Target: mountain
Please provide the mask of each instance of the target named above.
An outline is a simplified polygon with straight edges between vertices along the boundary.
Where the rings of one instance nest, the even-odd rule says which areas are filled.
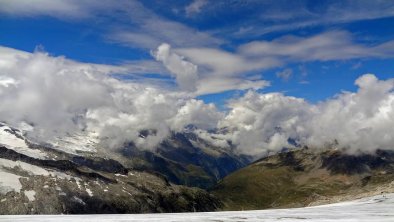
[[[237,155],[229,150],[213,146],[202,139],[192,132],[186,132],[182,133],[173,133],[169,138],[165,140],[156,147],[155,151],[139,150],[132,143],[124,147],[119,151],[106,153],[106,155],[117,160],[127,167],[140,170],[160,173],[173,183],[189,186],[194,186],[206,189],[215,185],[218,180],[235,171],[245,166],[251,162],[251,157],[244,155]]]
[[[212,193],[224,203],[222,210],[250,210],[254,209],[296,207],[333,202],[386,192],[394,192],[394,152],[379,150],[372,154],[365,154],[351,155],[335,149],[330,149],[323,151],[314,150],[306,148],[301,148],[263,158],[227,176],[212,189]]]
[[[23,214],[98,213],[129,213],[211,211],[217,209],[221,204],[219,200],[202,189],[182,186],[173,184],[160,174],[153,172],[149,172],[128,168],[116,160],[101,156],[100,152],[95,152],[91,145],[95,142],[82,135],[62,139],[55,143],[37,144],[25,137],[23,131],[1,123],[0,131],[0,214]],[[89,144],[77,145],[79,140]]]
[[[30,146],[39,146],[48,150],[60,152],[59,156],[65,156],[62,153],[84,156],[110,158],[119,162],[127,168],[148,172],[158,173],[165,177],[171,182],[175,184],[201,188],[205,189],[214,186],[217,181],[230,173],[247,165],[253,160],[250,156],[238,154],[229,149],[217,147],[201,138],[194,132],[195,128],[191,128],[181,133],[173,133],[152,150],[144,150],[138,148],[131,142],[117,149],[109,149],[100,145],[97,135],[93,133],[81,132],[43,142],[35,143],[33,139],[24,137],[24,130],[11,127],[30,143]],[[143,138],[154,132],[147,130],[143,130],[139,136]],[[3,139],[6,135],[0,135],[0,145]],[[18,148],[21,153],[22,149]],[[3,123],[4,127],[7,124]]]
[[[153,150],[140,150],[131,142],[116,150],[101,146],[95,134],[83,132],[52,139],[43,143],[26,136],[26,129],[18,129],[0,122],[0,214],[121,213],[178,212],[228,210],[241,210],[306,206],[317,204],[334,202],[387,192],[394,192],[394,151],[379,150],[372,154],[362,154],[352,155],[336,149],[313,149],[305,147],[291,150],[266,157],[251,163],[251,157],[237,154],[231,150],[217,147],[201,138],[193,129],[178,133],[173,133]],[[141,132],[141,138],[154,132]]]

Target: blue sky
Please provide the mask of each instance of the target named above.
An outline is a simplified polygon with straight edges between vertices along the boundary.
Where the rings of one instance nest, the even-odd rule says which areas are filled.
[[[105,1],[50,0],[26,1],[0,0],[0,45],[30,52],[41,47],[52,56],[63,56],[80,62],[106,64],[128,67],[128,71],[116,76],[122,79],[133,79],[137,72],[139,81],[153,82],[175,90],[183,84],[180,90],[188,90],[196,97],[224,108],[225,100],[242,95],[246,90],[253,89],[259,92],[281,92],[287,95],[303,98],[314,103],[332,97],[343,90],[356,91],[354,81],[364,73],[374,73],[380,80],[394,77],[394,1],[252,1],[213,1],[203,0],[181,1]],[[184,77],[183,70],[196,66],[194,78]],[[170,59],[175,57],[188,64],[186,68]],[[161,51],[157,48],[165,42],[170,48]]]

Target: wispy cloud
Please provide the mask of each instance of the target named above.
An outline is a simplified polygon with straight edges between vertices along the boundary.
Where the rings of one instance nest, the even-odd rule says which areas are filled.
[[[366,0],[352,1],[353,0],[335,1],[322,1],[314,3],[306,0],[296,1],[255,1],[235,1],[230,4],[225,4],[220,1],[215,1],[210,4],[209,10],[206,10],[206,19],[218,18],[222,15],[226,15],[229,11],[233,13],[239,12],[241,14],[246,15],[241,19],[233,23],[222,23],[222,25],[214,28],[210,31],[218,35],[230,36],[236,38],[253,38],[274,32],[282,32],[302,29],[307,27],[328,26],[353,22],[391,17],[394,17],[394,2],[389,0],[370,1]]]
[[[248,74],[253,73],[263,72],[268,69],[276,67],[281,67],[292,63],[322,61],[333,61],[353,59],[384,58],[393,57],[394,53],[393,41],[389,41],[378,45],[369,45],[358,43],[353,39],[351,34],[345,31],[332,31],[319,34],[313,36],[303,37],[289,35],[277,38],[271,41],[256,41],[239,46],[239,48],[233,52],[215,48],[174,48],[172,53],[176,54],[180,58],[184,57],[184,62],[189,62],[197,67],[198,73],[194,82],[197,88],[197,94],[217,93],[228,90],[253,88],[258,89],[267,86],[269,83],[263,79],[248,79]],[[276,75],[284,80],[288,80],[292,74],[291,69],[286,69]],[[305,78],[306,72],[303,68],[302,74]]]
[[[288,81],[291,77],[293,74],[293,70],[288,68],[286,69],[285,69],[276,73],[276,75],[279,79],[280,78],[284,81]]]
[[[98,2],[87,0],[58,0],[54,1],[50,0],[37,0],[33,1],[25,0],[0,0],[0,14],[11,16],[20,17],[49,16],[61,19],[82,19],[96,16],[101,13],[113,10],[121,4],[114,4],[110,2],[112,1],[105,0]]]
[[[185,7],[185,12],[187,16],[191,16],[195,14],[198,14],[202,9],[208,2],[207,0],[195,0]]]
[[[385,58],[393,56],[394,46],[394,41],[390,41],[376,45],[370,45],[360,44],[354,41],[351,34],[345,31],[331,31],[309,37],[300,37],[289,35],[270,41],[256,41],[240,46],[240,53],[249,56],[276,56],[295,61],[322,61],[339,60],[359,58]]]
[[[117,7],[108,13],[114,13],[116,22],[109,21],[107,33],[104,33],[105,38],[110,41],[134,48],[153,49],[165,42],[170,44],[175,47],[211,46],[217,46],[225,42],[223,40],[213,36],[208,33],[200,31],[177,21],[175,21],[159,15],[138,1],[128,1],[122,6]]]
[[[115,28],[111,28],[111,33],[106,37],[111,41],[117,42],[130,47],[152,49],[157,47],[162,43],[168,43],[175,47],[212,46],[217,46],[225,42],[223,40],[209,34],[190,27],[179,22],[173,21],[158,15],[138,2],[134,1],[129,2],[129,6],[125,12],[131,21],[131,24],[123,23],[123,25],[119,25]]]
[[[44,0],[31,1],[25,0],[1,0],[0,14],[9,16],[22,17],[48,16],[66,20],[84,20],[84,22],[89,22],[95,25],[99,22],[99,27],[96,27],[102,34],[106,40],[116,43],[135,48],[152,49],[158,47],[161,43],[166,42],[178,47],[183,46],[216,46],[224,42],[223,40],[206,33],[190,27],[179,22],[171,20],[157,14],[139,2],[135,0],[116,2],[105,0],[99,2],[88,0],[56,0],[58,1]]]

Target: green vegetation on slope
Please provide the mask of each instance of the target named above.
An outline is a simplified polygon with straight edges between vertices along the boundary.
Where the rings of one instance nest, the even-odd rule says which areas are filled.
[[[389,183],[394,180],[392,163],[391,160],[376,156],[377,159],[360,157],[360,159],[346,158],[339,159],[331,157],[339,154],[335,152],[312,153],[306,149],[302,149],[276,155],[262,159],[249,166],[235,172],[224,178],[212,191],[224,204],[223,210],[248,210],[270,208],[295,207],[299,207],[307,205],[315,200],[345,194],[352,190],[370,189],[375,186]],[[335,167],[335,172],[331,171],[327,166]],[[386,174],[382,177],[381,173],[384,168]],[[386,159],[389,162],[378,162]],[[357,167],[357,173],[352,172]],[[353,161],[349,165],[349,159]],[[362,172],[360,169],[366,169]]]

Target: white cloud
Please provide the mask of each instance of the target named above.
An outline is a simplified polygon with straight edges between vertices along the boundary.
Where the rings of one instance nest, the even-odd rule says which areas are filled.
[[[99,15],[102,13],[107,13],[113,11],[117,8],[121,8],[125,3],[119,3],[115,4],[111,1],[107,0],[103,0],[99,2],[95,1],[87,0],[36,0],[32,1],[28,0],[0,0],[0,14],[7,15],[7,16],[24,17],[49,16],[57,18],[66,20],[71,19],[82,19],[91,18]]]
[[[206,77],[208,78],[203,78],[199,80],[197,92],[194,94],[199,95],[211,94],[233,90],[242,90],[253,89],[255,90],[264,88],[270,85],[269,81],[263,80],[251,80],[245,79],[241,77]]]
[[[224,41],[209,34],[187,26],[179,22],[173,21],[158,15],[151,10],[147,8],[142,4],[136,1],[127,2],[127,7],[118,9],[126,16],[117,18],[122,22],[118,24],[110,26],[110,32],[107,36],[108,40],[125,45],[130,47],[152,49],[158,47],[161,43],[165,42],[175,47],[189,47],[216,46],[222,44]]]
[[[357,92],[343,92],[332,98],[317,104],[311,104],[302,99],[288,96],[278,93],[260,94],[254,91],[250,91],[240,98],[229,101],[227,113],[218,111],[213,104],[206,104],[199,100],[191,98],[189,93],[165,90],[152,85],[132,81],[126,82],[118,81],[109,75],[120,67],[81,63],[69,60],[62,57],[52,57],[42,52],[28,53],[0,47],[0,54],[4,59],[0,64],[0,79],[8,84],[0,84],[0,99],[2,103],[0,110],[0,120],[16,125],[22,122],[33,124],[36,129],[31,135],[44,141],[53,137],[83,130],[97,132],[100,136],[103,146],[118,147],[127,142],[132,142],[142,149],[152,149],[173,131],[178,132],[191,124],[199,128],[195,133],[213,145],[224,148],[232,146],[241,153],[260,155],[269,152],[277,152],[283,148],[292,146],[288,139],[294,139],[300,144],[307,145],[313,148],[322,148],[337,141],[337,147],[352,152],[369,152],[379,149],[393,149],[394,139],[392,128],[394,121],[394,79],[379,80],[372,74],[363,75],[354,82],[359,87]],[[144,137],[140,137],[141,130],[150,130],[151,134]],[[208,130],[216,127],[222,129],[215,134]],[[176,64],[181,61],[177,56]],[[170,56],[164,53],[159,56]],[[227,81],[232,78],[223,77]],[[221,82],[217,80],[208,83]],[[249,85],[244,88],[254,87]],[[225,83],[226,87],[231,84]]]
[[[321,61],[340,60],[360,58],[369,58],[373,57],[378,58],[392,57],[394,50],[394,42],[392,41],[386,42],[375,46],[371,46],[355,43],[352,39],[350,33],[343,31],[331,31],[308,37],[286,36],[270,41],[256,41],[240,46],[239,50],[241,54],[254,57],[265,57],[263,56],[279,57],[283,60],[294,61]]]
[[[189,91],[196,91],[196,82],[198,78],[197,70],[197,66],[187,61],[185,61],[182,57],[171,51],[171,46],[167,44],[161,44],[156,51],[153,51],[152,54],[157,61],[163,62],[164,66],[174,75],[179,86],[182,90]]]
[[[219,126],[229,129],[229,133],[221,135],[231,141],[241,153],[258,154],[269,152],[276,152],[285,147],[292,147],[293,145],[287,141],[290,137],[302,145],[307,145],[313,148],[323,148],[338,143],[336,147],[351,152],[372,152],[378,149],[394,149],[394,134],[391,128],[394,123],[394,79],[384,80],[378,80],[373,74],[366,74],[357,79],[355,83],[359,88],[356,93],[344,92],[335,97],[315,105],[308,103],[302,99],[286,96],[277,93],[261,94],[251,91],[243,97],[229,103],[230,113],[220,122]]]
[[[179,49],[174,49],[175,51],[189,59],[194,63],[206,67],[213,74],[217,76],[235,76],[241,73],[246,72],[270,68],[279,65],[281,61],[268,57],[257,60],[250,58],[244,57],[243,55],[229,52],[223,50],[210,48],[181,48]]]
[[[194,0],[194,1],[189,4],[189,5],[185,7],[185,11],[187,16],[191,16],[200,13],[201,9],[209,2],[206,0]]]
[[[257,78],[251,78],[246,76],[247,72],[266,68],[272,66],[276,62],[269,59],[262,59],[259,63],[255,62],[250,62],[239,56],[221,50],[205,48],[176,49],[172,50],[169,44],[162,44],[159,48],[151,53],[156,60],[163,62],[164,66],[175,76],[178,84],[182,90],[191,92],[195,95],[201,95],[221,92],[231,90],[259,89],[268,86],[270,82]]]
[[[51,0],[37,0],[33,1],[25,0],[0,0],[1,7],[0,8],[0,13],[11,15],[24,16],[28,16],[47,15],[57,17],[61,17],[65,16],[70,17],[77,17],[84,16],[84,12],[80,5],[77,1],[69,0],[59,0],[55,1]]]
[[[14,125],[24,122],[34,125],[35,129],[30,136],[37,138],[44,142],[54,137],[85,130],[99,133],[102,143],[112,147],[120,147],[123,143],[132,141],[140,148],[151,149],[168,136],[172,130],[177,131],[189,124],[193,124],[202,128],[215,126],[220,114],[212,104],[205,104],[198,100],[192,99],[184,93],[164,90],[145,83],[119,81],[111,77],[110,73],[115,73],[125,68],[121,67],[76,62],[60,57],[52,57],[42,52],[28,53],[0,47],[0,56],[4,59],[0,65],[0,79],[7,80],[7,84],[0,84],[0,99],[2,103],[0,110],[0,119]],[[149,129],[154,133],[144,138],[139,137],[140,131]],[[11,78],[15,84],[8,84]]]
[[[254,73],[296,62],[325,61],[332,61],[363,58],[381,58],[392,57],[394,53],[394,45],[391,41],[375,45],[368,45],[356,43],[352,38],[350,33],[343,31],[331,31],[308,37],[288,36],[281,37],[270,41],[256,41],[242,45],[234,52],[229,52],[221,49],[204,47],[178,48],[171,49],[171,54],[188,61],[188,64],[194,64],[198,69],[198,78],[195,78],[196,93],[199,95],[204,94],[215,93],[237,89],[260,89],[270,84],[261,78],[253,79],[249,79],[247,76]],[[292,76],[292,69],[285,69],[276,75],[286,81]]]
[[[276,73],[276,75],[279,79],[280,78],[284,81],[288,81],[291,77],[293,74],[293,70],[288,68],[286,69],[285,69]]]
[[[301,123],[305,121],[309,115],[309,106],[304,100],[292,97],[286,97],[279,93],[263,94],[259,94],[250,90],[246,95],[236,100],[231,101],[229,104],[230,111],[226,117],[220,122],[218,126],[228,128],[230,133],[226,135],[233,144],[236,145],[239,152],[258,155],[265,152],[272,151],[277,151],[288,145],[286,140],[290,137],[295,137],[300,130]]]
[[[180,131],[187,125],[193,125],[200,129],[212,129],[216,128],[219,119],[223,118],[223,114],[219,112],[216,108],[214,104],[205,104],[202,100],[191,99],[186,102],[178,111],[176,115],[172,119],[168,120],[172,123],[171,128]]]
[[[12,85],[17,85],[17,81],[14,79],[9,77],[1,76],[0,77],[0,86],[6,87],[10,87]]]
[[[104,38],[108,41],[121,44],[130,47],[137,48],[152,49],[157,47],[163,42],[167,42],[174,46],[215,46],[224,42],[224,41],[209,34],[187,26],[179,22],[173,21],[158,15],[138,1],[133,0],[129,1],[120,1],[116,2],[109,0],[94,1],[90,0],[36,0],[32,1],[26,0],[0,0],[0,15],[20,17],[27,17],[48,16],[60,19],[78,21],[82,20],[95,28],[99,26],[98,30]]]
[[[258,1],[236,2],[233,4],[226,4],[221,1],[214,1],[210,2],[210,11],[206,12],[205,16],[219,16],[228,12],[242,12],[248,14],[240,22],[245,28],[240,28],[238,23],[225,24],[224,27],[218,27],[215,33],[221,33],[224,35],[229,35],[236,38],[252,38],[261,36],[268,33],[296,30],[311,27],[322,27],[353,22],[394,17],[394,3],[390,0],[384,0],[374,1],[364,0],[354,1],[350,0],[336,1],[328,1],[322,2],[317,5],[310,5],[308,1],[295,1],[283,3],[283,1]]]

